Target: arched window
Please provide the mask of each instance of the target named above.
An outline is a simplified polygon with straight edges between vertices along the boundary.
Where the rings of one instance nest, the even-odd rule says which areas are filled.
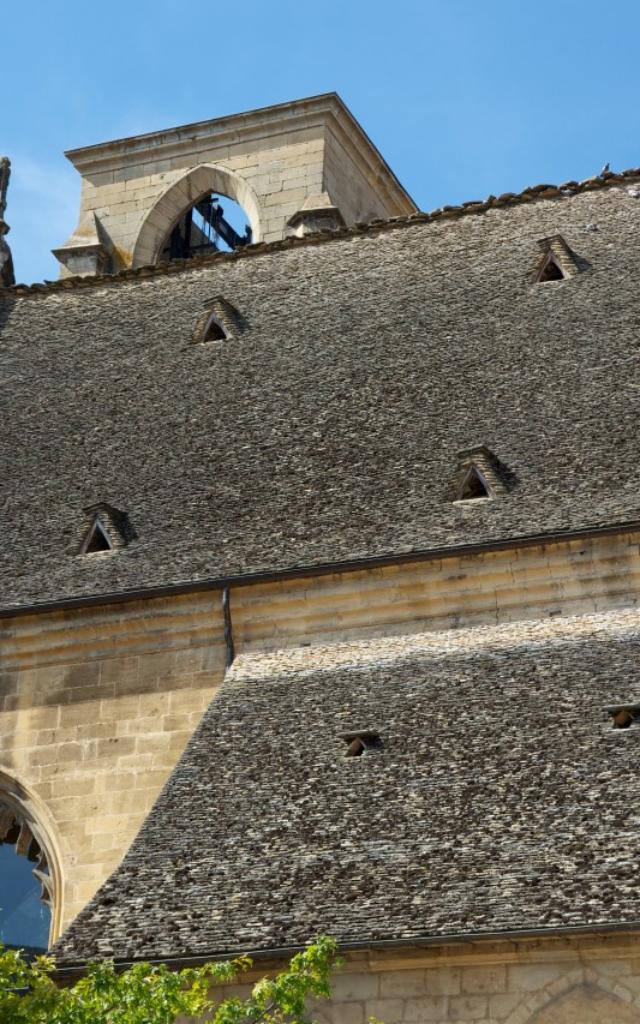
[[[206,194],[184,212],[166,237],[160,251],[159,262],[165,262],[172,259],[187,258],[216,251],[231,251],[252,243],[252,233],[242,207],[232,200],[224,197],[224,206],[219,196],[212,193]]]
[[[26,809],[11,794],[0,789],[0,942],[6,946],[21,947],[37,951],[48,949],[52,935],[52,919],[55,908],[56,872],[50,862],[42,834]]]
[[[260,210],[257,196],[245,179],[229,170],[212,164],[203,164],[186,172],[171,183],[158,198],[145,215],[134,244],[132,262],[133,267],[137,268],[178,257],[181,249],[188,255],[211,251],[215,248],[237,248],[237,244],[258,243],[262,237]],[[231,226],[236,236],[234,245],[234,234],[224,239],[219,214],[224,221]],[[195,221],[195,229],[187,240],[187,230]],[[204,247],[198,251],[198,244]]]

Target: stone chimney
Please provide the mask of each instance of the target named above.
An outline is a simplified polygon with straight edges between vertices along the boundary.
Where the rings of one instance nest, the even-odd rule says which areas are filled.
[[[0,157],[0,287],[9,287],[15,284],[15,279],[11,252],[5,237],[10,229],[4,218],[7,200],[6,199],[10,175],[10,160],[6,157]]]
[[[418,209],[344,103],[335,92],[204,122],[70,151],[66,154],[83,178],[79,224],[70,239],[54,253],[62,265],[62,275],[100,273],[157,263],[172,233],[188,209],[215,193],[235,200],[244,210],[251,232],[251,242],[269,242],[341,225],[411,214]]]

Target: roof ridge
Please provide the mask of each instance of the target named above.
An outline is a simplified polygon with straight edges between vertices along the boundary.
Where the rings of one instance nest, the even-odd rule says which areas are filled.
[[[631,168],[618,173],[609,172],[577,182],[569,181],[556,185],[545,183],[527,187],[519,193],[507,192],[497,196],[491,194],[484,200],[473,200],[455,205],[446,205],[427,211],[386,219],[380,218],[345,227],[315,232],[302,237],[295,236],[267,243],[262,241],[231,252],[217,252],[160,264],[124,269],[114,274],[69,277],[30,285],[19,283],[9,288],[0,289],[0,299],[6,295],[27,296],[79,288],[99,287],[136,279],[167,275],[201,267],[215,262],[241,259],[298,247],[304,247],[361,235],[382,232],[447,219],[455,219],[469,215],[483,213],[490,209],[518,205],[540,199],[562,198],[627,182],[640,178],[640,168]]]

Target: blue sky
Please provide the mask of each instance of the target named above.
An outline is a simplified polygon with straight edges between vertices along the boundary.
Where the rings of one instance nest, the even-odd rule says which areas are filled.
[[[526,4],[518,0],[396,0],[392,5],[370,0],[327,0],[313,4],[300,0],[249,0],[233,5],[194,0],[113,0],[103,3],[32,1],[3,6],[0,15],[3,42],[0,153],[10,155],[14,166],[7,215],[18,280],[28,281],[57,278],[57,264],[48,250],[64,242],[76,223],[79,189],[77,175],[63,157],[63,150],[132,134],[223,115],[330,90],[338,90],[421,208],[427,209],[537,184],[591,176],[609,160],[613,170],[640,165],[640,115],[638,66],[640,5],[626,1],[564,0],[560,3]]]

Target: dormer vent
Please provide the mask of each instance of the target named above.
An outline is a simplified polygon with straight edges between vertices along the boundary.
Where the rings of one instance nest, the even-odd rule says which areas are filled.
[[[241,333],[247,323],[234,305],[222,296],[218,296],[206,302],[206,311],[199,317],[193,330],[192,339],[195,343],[202,343],[229,340]]]
[[[464,502],[490,499],[508,492],[508,472],[492,451],[482,444],[473,448],[463,450],[457,453],[457,466],[450,494],[450,500],[457,502]]]
[[[542,283],[550,281],[554,281],[563,280],[565,276],[553,253],[549,253],[544,262],[538,277],[538,282]]]
[[[640,703],[635,703],[631,704],[627,704],[610,706],[605,709],[608,714],[613,718],[613,729],[625,729],[640,726]]]
[[[468,470],[460,488],[458,500],[466,501],[490,497],[490,491],[487,483],[479,469],[475,465],[471,465]]]
[[[560,234],[541,239],[537,242],[541,253],[536,262],[533,277],[535,283],[542,283],[560,281],[575,276],[581,271],[588,267],[586,261],[580,259]]]
[[[209,318],[202,340],[203,342],[216,341],[226,341],[228,336],[225,330],[213,313]]]
[[[81,550],[81,554],[87,554],[112,550],[112,546],[104,527],[99,517],[96,517],[86,537]]]
[[[347,744],[347,749],[345,753],[345,757],[359,757],[373,750],[380,748],[381,745],[379,733],[369,730],[363,730],[361,731],[342,734],[340,738]]]
[[[76,554],[85,555],[109,552],[124,548],[136,535],[126,514],[107,503],[101,502],[83,509],[85,518],[76,541],[75,550]]]

